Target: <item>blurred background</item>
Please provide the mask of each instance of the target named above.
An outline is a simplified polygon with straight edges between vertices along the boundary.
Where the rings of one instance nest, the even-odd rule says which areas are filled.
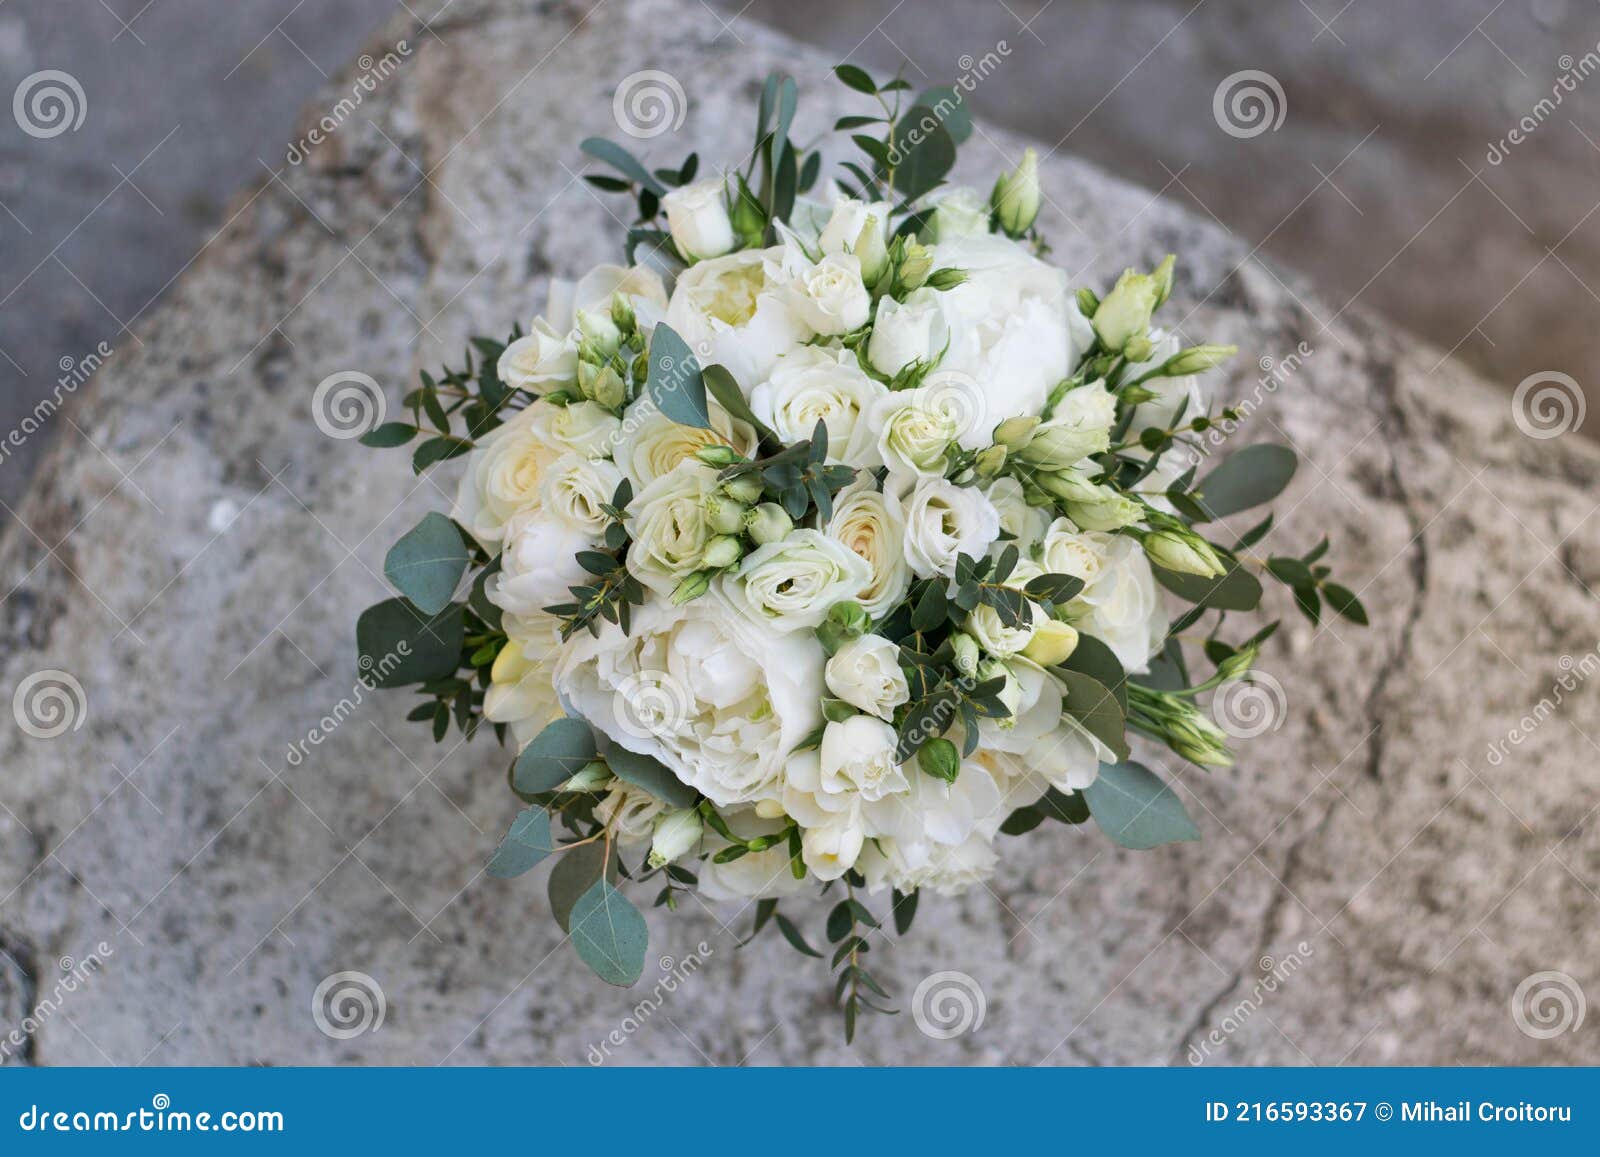
[[[1304,269],[1322,286],[1324,316],[1355,303],[1423,336],[1510,390],[1531,373],[1565,372],[1595,396],[1590,368],[1600,350],[1600,12],[1592,0],[1047,0],[703,0],[723,21],[720,36],[737,42],[751,22],[767,22],[873,69],[902,69],[918,87],[964,79],[978,115],[1075,154],[1216,219],[1273,260]],[[0,75],[14,115],[0,122],[0,425],[14,429],[42,398],[73,388],[105,351],[138,341],[137,326],[252,190],[282,166],[302,106],[406,0],[0,0]],[[38,437],[0,459],[0,498],[7,516],[46,440]],[[438,35],[447,35],[451,4],[429,3]],[[65,123],[47,107],[51,93],[66,95]]]

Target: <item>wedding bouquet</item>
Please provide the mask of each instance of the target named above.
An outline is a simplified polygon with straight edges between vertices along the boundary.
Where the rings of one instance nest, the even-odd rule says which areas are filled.
[[[375,685],[420,687],[413,719],[471,739],[486,721],[516,748],[509,784],[526,804],[487,865],[489,875],[512,878],[550,857],[549,906],[581,957],[607,983],[632,985],[644,963],[647,926],[624,889],[672,909],[685,893],[755,903],[754,932],[773,924],[803,954],[822,955],[779,903],[794,894],[836,892],[826,927],[848,1037],[862,1008],[887,1010],[888,993],[864,962],[885,921],[908,930],[922,889],[956,894],[994,873],[1005,842],[1047,821],[1095,824],[1116,843],[1138,849],[1198,836],[1174,790],[1129,754],[1135,733],[1200,766],[1228,766],[1230,731],[1199,705],[1249,687],[1258,650],[1278,624],[1225,638],[1226,616],[1258,607],[1264,575],[1289,587],[1301,612],[1366,620],[1360,601],[1322,563],[1326,540],[1299,557],[1249,554],[1272,533],[1270,516],[1223,545],[1204,528],[1278,495],[1296,468],[1289,449],[1255,444],[1200,472],[1243,413],[1209,408],[1198,377],[1235,352],[1219,345],[1186,346],[1151,322],[1172,291],[1173,261],[1122,275],[1104,296],[1070,286],[1034,227],[1041,197],[1033,151],[985,195],[943,184],[971,122],[953,89],[920,93],[842,65],[837,76],[871,106],[836,123],[861,153],[842,165],[837,189],[814,196],[823,157],[790,139],[798,96],[792,79],[771,77],[759,101],[754,150],[730,175],[697,181],[697,158],[652,170],[615,143],[590,138],[582,149],[610,170],[586,179],[637,204],[624,265],[553,284],[545,313],[504,343],[476,337],[462,367],[429,376],[404,401],[410,420],[380,423],[362,441],[389,448],[417,439],[415,470],[464,459],[451,515],[430,513],[389,551],[385,572],[401,595],[367,610],[357,626],[362,665]]]

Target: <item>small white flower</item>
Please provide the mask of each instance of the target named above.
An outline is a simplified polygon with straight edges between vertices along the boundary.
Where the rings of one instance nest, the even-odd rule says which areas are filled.
[[[990,207],[986,199],[973,188],[962,186],[950,188],[940,196],[933,208],[932,229],[934,242],[947,242],[968,237],[987,235],[990,231]]]
[[[786,443],[809,439],[819,419],[828,430],[829,462],[843,462],[864,411],[889,391],[867,375],[849,351],[816,346],[802,346],[780,358],[769,380],[756,387],[749,398],[753,413]]]
[[[626,560],[628,571],[659,596],[668,597],[680,581],[702,567],[702,556],[717,532],[710,522],[710,501],[717,486],[717,472],[695,461],[685,461],[647,486],[629,505],[627,523],[633,539]]]
[[[1016,478],[1005,476],[993,480],[984,493],[998,513],[1002,530],[1011,535],[1018,550],[1026,554],[1043,538],[1051,522],[1050,514],[1045,508],[1029,505],[1025,497],[1024,487]]]
[[[544,320],[535,320],[531,333],[508,344],[498,361],[497,372],[501,381],[509,387],[541,392],[547,388],[569,385],[576,379],[578,360],[577,344],[570,334],[559,334]]]
[[[826,725],[819,750],[820,789],[829,794],[856,792],[864,803],[871,803],[907,790],[908,781],[895,757],[898,740],[894,728],[882,720],[864,715],[856,715],[842,722],[831,722]]]
[[[946,467],[946,453],[963,431],[964,413],[952,403],[954,396],[947,391],[926,386],[890,393],[873,403],[852,447],[851,460],[886,465],[892,474],[913,477],[936,477],[942,475]]]
[[[817,264],[799,269],[791,283],[792,306],[798,318],[816,334],[822,336],[839,336],[864,326],[871,314],[871,300],[862,279],[860,261],[853,255],[836,253],[825,256]]]
[[[888,296],[881,298],[877,306],[875,322],[868,343],[868,361],[877,372],[890,379],[914,362],[932,362],[945,346],[947,329],[936,291],[923,289],[909,294],[903,303]]]
[[[593,401],[582,401],[563,406],[536,405],[529,410],[536,413],[535,424],[549,442],[564,450],[594,458],[609,458],[621,432],[621,420]]]
[[[908,682],[899,662],[897,645],[881,635],[868,634],[844,644],[827,662],[824,672],[829,691],[836,697],[867,713],[889,720],[895,708],[908,701],[910,696]]]
[[[904,551],[905,525],[899,501],[892,496],[878,492],[869,477],[853,483],[835,497],[833,514],[826,528],[828,536],[841,542],[869,565],[870,577],[853,596],[873,619],[881,618],[900,602],[909,587],[911,575]]]
[[[802,834],[802,859],[809,871],[819,880],[824,882],[840,878],[855,864],[864,846],[865,836],[857,814],[851,812],[833,818],[823,826],[806,828]]]
[[[721,406],[712,403],[707,407],[711,425],[705,428],[682,425],[663,414],[646,394],[629,406],[621,423],[615,447],[615,460],[637,494],[686,460],[693,460],[700,449],[724,444],[744,456],[752,454],[757,445],[757,436],[749,423],[731,417]]]
[[[734,248],[736,241],[727,205],[724,183],[719,177],[676,188],[663,196],[661,202],[674,243],[682,255],[691,262],[722,256]]]
[[[576,454],[567,454],[556,460],[546,473],[540,488],[540,503],[551,516],[596,541],[602,537],[611,519],[602,508],[611,501],[623,476],[610,461],[589,458]]]
[[[884,241],[888,241],[887,228],[892,209],[888,202],[866,202],[846,196],[839,196],[835,200],[831,214],[819,237],[819,247],[824,254],[836,254],[852,251],[858,240],[869,216],[874,217],[884,233]]]

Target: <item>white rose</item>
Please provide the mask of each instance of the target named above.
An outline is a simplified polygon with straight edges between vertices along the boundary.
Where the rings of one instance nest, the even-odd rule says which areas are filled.
[[[562,407],[536,403],[531,409],[537,412],[535,423],[549,442],[565,450],[593,458],[609,458],[621,434],[621,420],[594,401],[580,401]]]
[[[725,445],[745,456],[752,455],[757,445],[757,435],[749,423],[733,418],[719,405],[708,403],[708,414],[711,424],[708,428],[685,426],[664,415],[646,394],[634,402],[625,413],[615,447],[615,460],[624,474],[632,483],[636,494],[686,460],[695,460],[698,451],[708,446]]]
[[[686,341],[702,365],[722,364],[747,395],[756,384],[767,379],[778,358],[810,335],[780,292],[786,280],[781,267],[786,250],[780,246],[765,251],[747,250],[696,263],[678,276],[664,322]]]
[[[856,715],[842,722],[831,722],[826,725],[819,750],[819,768],[822,791],[832,794],[855,791],[864,803],[871,803],[909,790],[908,781],[895,757],[898,740],[894,727],[882,720],[866,715]]]
[[[605,624],[597,637],[582,632],[567,643],[555,673],[555,685],[569,712],[585,719],[614,743],[657,760],[719,807],[780,797],[783,767],[791,751],[820,723],[823,653],[813,636],[796,633],[781,635],[762,628],[710,594],[681,608],[655,600],[635,609],[627,636],[614,624]],[[652,727],[642,728],[628,700],[645,688],[674,705],[671,711],[651,713]]]
[[[890,886],[905,895],[922,887],[941,895],[957,895],[991,878],[999,861],[992,845],[992,836],[975,833],[958,845],[922,844],[909,848],[894,840],[881,840],[867,846],[857,862],[867,882],[868,890],[875,894]]]
[[[870,203],[846,196],[839,196],[835,200],[831,214],[819,237],[819,247],[824,254],[837,254],[853,251],[868,217],[874,217],[884,232],[884,242],[888,240],[888,224],[892,210],[890,203],[883,201]]]
[[[1027,504],[1023,485],[1015,478],[1006,476],[995,479],[985,490],[985,494],[998,513],[1001,529],[1012,536],[1018,550],[1027,553],[1043,538],[1050,524],[1050,515],[1045,509]]]
[[[867,465],[885,464],[893,474],[912,477],[942,475],[946,465],[946,452],[963,430],[963,419],[970,408],[961,396],[933,386],[923,386],[915,389],[892,392],[872,403],[851,449],[850,460]]]
[[[870,478],[857,481],[836,496],[833,514],[826,529],[828,535],[842,543],[869,565],[870,578],[853,596],[873,619],[881,618],[900,602],[909,586],[911,577],[904,551],[905,525],[898,500],[877,491]]]
[[[876,400],[887,395],[887,389],[864,373],[850,351],[805,345],[781,357],[769,380],[757,386],[750,396],[751,410],[787,444],[808,439],[820,419],[828,430],[829,462],[842,462],[863,412]]]
[[[877,372],[890,379],[914,362],[931,362],[943,350],[947,334],[947,326],[935,291],[923,289],[911,293],[902,304],[887,295],[879,300],[868,346],[868,361]]]
[[[819,827],[806,827],[802,833],[802,859],[806,866],[817,879],[825,882],[840,878],[855,864],[863,849],[865,834],[856,811],[852,810],[831,819],[829,823]]]
[[[987,605],[978,605],[968,617],[964,628],[988,654],[1002,659],[1021,653],[1034,638],[1036,608],[1029,601],[1026,605],[1025,622],[1016,626],[1005,625],[995,609]]]
[[[725,576],[722,581],[730,601],[781,633],[812,629],[820,624],[833,604],[850,599],[871,577],[871,569],[863,559],[841,543],[817,531],[803,529],[792,532],[786,539],[759,547],[746,556],[737,571]]]
[[[554,688],[553,675],[559,644],[559,620],[546,614],[506,621],[507,630],[514,635],[501,650],[491,669],[491,683],[484,695],[483,714],[491,722],[509,726],[519,750],[541,732],[547,724],[562,716],[563,712]]]
[[[540,488],[540,502],[547,513],[595,541],[601,539],[611,519],[601,507],[610,503],[622,478],[621,472],[609,461],[588,458],[578,454],[568,454],[555,461],[546,473]]]
[[[824,670],[826,685],[833,695],[862,711],[886,720],[891,719],[894,709],[910,699],[908,682],[899,662],[897,645],[881,635],[867,634],[846,643],[828,660]]]
[[[1059,518],[1051,527],[1041,546],[1041,562],[1049,572],[1074,575],[1085,580],[1085,588],[1071,605],[1074,625],[1110,646],[1127,674],[1146,672],[1150,658],[1165,640],[1168,618],[1148,560],[1138,542],[1126,535],[1074,531],[1070,522]]]
[[[698,462],[686,461],[660,477],[635,496],[627,511],[627,524],[633,540],[625,560],[628,569],[640,582],[662,597],[669,596],[681,580],[702,567],[702,553],[716,533],[708,518],[708,504],[718,483],[716,471]]]
[[[507,523],[500,570],[485,587],[488,599],[508,614],[523,617],[539,615],[546,606],[570,601],[570,588],[586,581],[588,574],[576,561],[577,552],[593,548],[594,541],[588,534],[542,510],[530,509],[518,513]]]
[[[971,187],[952,187],[938,199],[933,209],[932,224],[932,239],[936,242],[947,242],[968,237],[987,235],[990,231],[990,209],[988,199]]]
[[[530,333],[510,343],[503,352],[497,364],[497,373],[503,383],[511,388],[542,392],[544,387],[570,385],[576,378],[578,362],[577,344],[570,334],[557,333],[547,322],[536,320]]]
[[[794,270],[790,284],[791,305],[797,317],[815,334],[823,336],[839,336],[864,326],[871,315],[871,299],[862,279],[860,262],[853,254],[828,254],[813,266],[800,257],[800,266]]]
[[[661,202],[673,240],[680,253],[691,262],[722,256],[734,248],[736,240],[727,206],[724,182],[718,177],[676,188],[663,196]]]
[[[977,489],[961,487],[936,476],[919,479],[903,505],[906,528],[906,553],[911,570],[919,577],[926,578],[938,574],[953,576],[958,555],[981,558],[999,534],[999,516],[992,504]]]
[[[506,522],[519,511],[536,505],[545,474],[563,452],[540,426],[547,411],[555,408],[540,400],[477,440],[476,448],[465,457],[465,466],[451,514],[487,551],[494,552],[504,537]]]

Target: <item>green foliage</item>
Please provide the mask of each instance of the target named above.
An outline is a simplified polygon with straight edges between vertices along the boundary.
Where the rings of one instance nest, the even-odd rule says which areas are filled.
[[[430,615],[438,614],[449,605],[469,561],[468,551],[460,531],[450,519],[438,512],[430,512],[411,530],[395,543],[386,556],[384,571],[390,582],[418,608]]]
[[[526,872],[546,858],[554,850],[549,814],[543,807],[531,806],[519,814],[488,864],[487,874],[499,878],[513,878]]]
[[[456,672],[464,636],[463,607],[453,604],[434,614],[426,614],[404,598],[393,598],[366,609],[357,621],[358,663],[373,687],[390,688],[448,678]]]
[[[647,387],[648,395],[663,415],[680,424],[698,428],[710,428],[710,419],[701,367],[690,347],[677,333],[665,324],[656,326],[651,342]]]
[[[1144,850],[1172,842],[1199,839],[1199,834],[1176,793],[1149,769],[1133,761],[1102,765],[1094,783],[1083,792],[1089,811],[1102,831],[1122,847]]]
[[[597,748],[591,728],[584,721],[574,718],[564,718],[553,721],[521,751],[513,766],[513,784],[518,792],[535,794],[555,791],[597,757]]]
[[[573,945],[580,957],[603,982],[621,987],[629,987],[637,981],[642,972],[648,940],[648,928],[641,914],[608,880],[602,878],[594,882],[572,907],[568,921],[568,931]]]

